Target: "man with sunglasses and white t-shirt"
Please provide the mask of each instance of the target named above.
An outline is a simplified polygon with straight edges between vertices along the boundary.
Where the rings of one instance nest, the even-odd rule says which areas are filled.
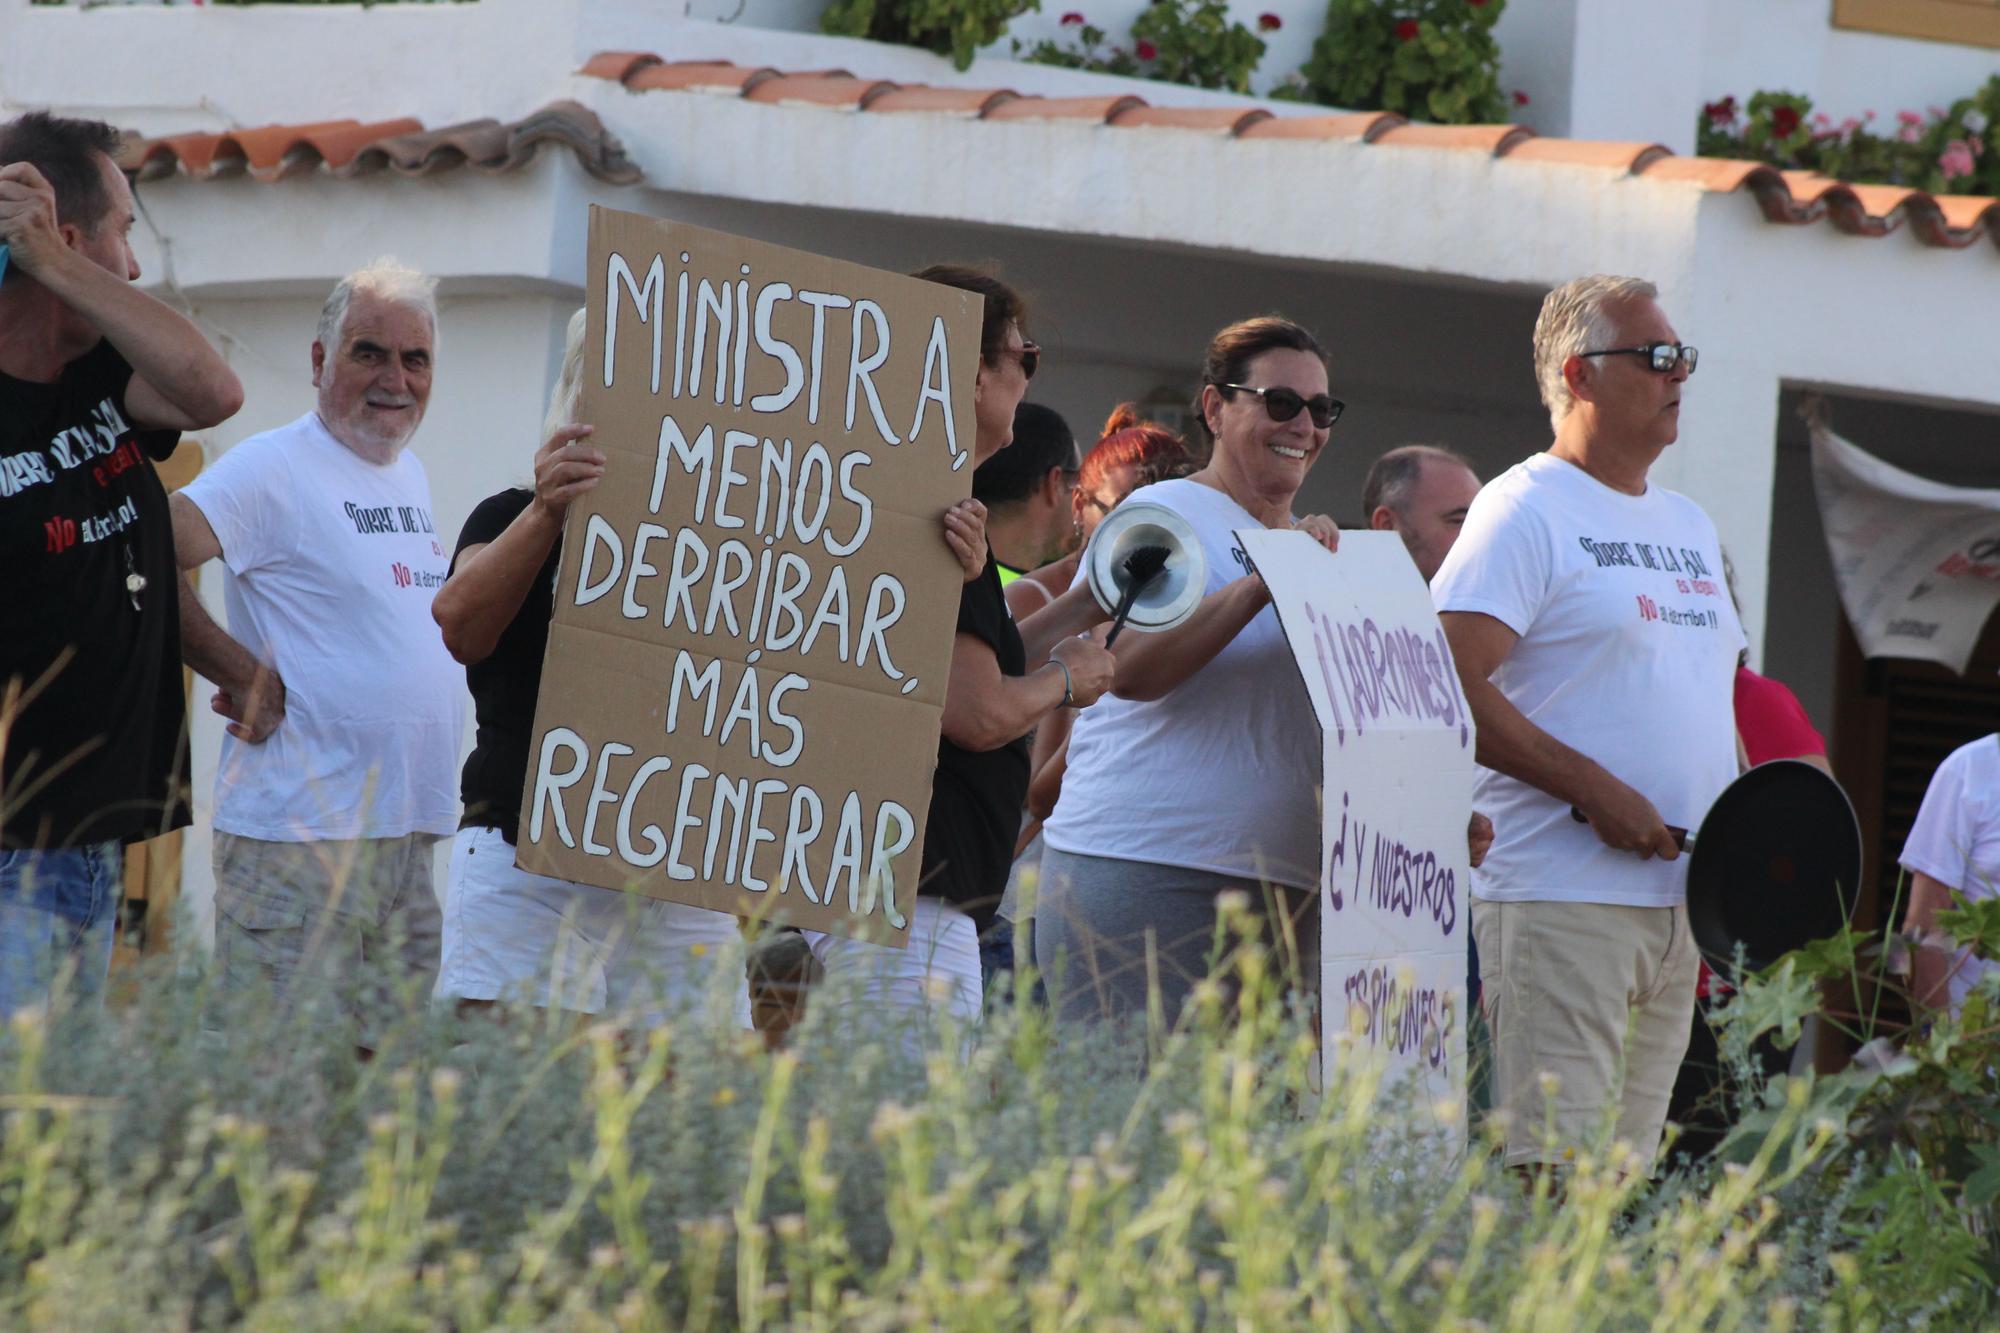
[[[1625,1169],[1639,1169],[1657,1150],[1675,1074],[1688,1042],[1698,963],[1685,910],[1685,869],[1668,823],[1693,828],[1738,770],[1731,680],[1744,637],[1725,586],[1715,526],[1693,501],[1649,482],[1648,469],[1677,438],[1680,401],[1697,354],[1680,343],[1649,282],[1602,275],[1574,280],[1547,295],[1534,334],[1536,377],[1556,430],[1553,444],[1488,484],[1473,502],[1462,532],[1433,582],[1433,593],[1479,732],[1475,805],[1492,816],[1498,837],[1473,881],[1472,920],[1495,1047],[1495,1105],[1508,1115],[1506,1161],[1513,1166],[1560,1163],[1593,1143],[1608,1118],[1638,1156]]]

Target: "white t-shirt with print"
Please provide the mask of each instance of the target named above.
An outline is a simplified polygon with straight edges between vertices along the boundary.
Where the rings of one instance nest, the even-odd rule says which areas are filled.
[[[1521,636],[1491,680],[1533,724],[1599,764],[1651,800],[1667,824],[1695,829],[1737,770],[1732,677],[1745,639],[1724,583],[1719,542],[1712,522],[1692,500],[1653,484],[1638,497],[1604,486],[1579,468],[1544,452],[1523,461],[1482,488],[1431,588],[1437,610],[1491,615]],[[1571,817],[1570,806],[1514,778],[1481,767],[1475,782],[1474,807],[1494,820],[1496,842],[1473,878],[1473,897],[1497,901],[1561,900],[1637,906],[1677,906],[1685,899],[1685,859],[1668,862],[1613,850]]]
[[[464,673],[448,654],[429,608],[448,568],[450,547],[435,529],[427,476],[419,458],[406,450],[388,466],[368,462],[334,439],[312,412],[289,424],[246,440],[229,450],[182,491],[208,520],[222,546],[228,629],[251,653],[276,666],[287,688],[285,717],[264,743],[252,745],[224,735],[216,785],[215,828],[234,834],[273,841],[400,837],[415,831],[449,835],[458,823],[457,772],[464,713]]]
[[[1183,867],[1311,890],[1320,879],[1318,791],[1322,764],[1319,725],[1274,610],[1267,605],[1214,659],[1158,701],[1136,702],[1107,694],[1076,716],[1059,803],[1043,830],[1044,842],[1065,852]],[[1188,519],[1203,540],[1208,595],[1248,572],[1248,564],[1232,532],[1261,525],[1250,513],[1220,491],[1187,478],[1143,487],[1130,498],[1162,504]]]
[[[1989,735],[1957,749],[1940,764],[1931,781],[1903,850],[1901,865],[1911,873],[1923,873],[1972,900],[1992,897],[2000,883],[2000,736]],[[1962,953],[1948,985],[1952,1011],[1960,1009],[1968,992],[1983,974],[2000,968],[1995,962],[1973,958],[1968,951]]]

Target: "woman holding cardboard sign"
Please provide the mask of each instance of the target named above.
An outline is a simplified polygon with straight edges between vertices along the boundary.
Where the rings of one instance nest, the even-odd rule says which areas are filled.
[[[734,964],[731,990],[737,1023],[748,1028],[750,1011],[736,918],[726,914],[538,875],[515,866],[514,849],[551,616],[564,513],[571,502],[597,486],[604,473],[604,454],[589,443],[592,427],[574,424],[583,365],[584,311],[570,320],[565,356],[535,461],[534,486],[503,491],[478,505],[464,527],[448,578],[432,604],[449,650],[465,666],[476,712],[476,742],[462,773],[463,814],[446,875],[442,961],[434,995],[474,1006],[507,1000],[592,1014],[603,1013],[639,1026],[652,1026],[699,999],[715,968]]]
[[[829,977],[850,976],[864,993],[854,1015],[876,1028],[899,1015],[909,1020],[899,1035],[906,1050],[920,1050],[929,1014],[942,1010],[968,1035],[983,1011],[977,926],[992,916],[1004,889],[1029,780],[1028,734],[1043,717],[1059,707],[1091,705],[1110,686],[1114,664],[1109,652],[1080,634],[1106,618],[1086,589],[1072,590],[1017,627],[1008,614],[996,565],[986,551],[982,507],[969,500],[976,528],[957,522],[962,505],[946,515],[947,538],[966,570],[944,703],[940,745],[927,821],[920,880],[906,947],[900,950],[815,931],[805,935]],[[1039,350],[1023,336],[1024,305],[1017,294],[991,276],[969,268],[940,265],[914,276],[975,292],[984,297],[981,354],[975,385],[976,438],[974,463],[983,462],[1011,442],[1015,413],[1038,363]]]
[[[1234,530],[1258,526],[1307,530],[1330,550],[1338,546],[1337,526],[1325,516],[1294,517],[1292,503],[1344,406],[1328,394],[1328,356],[1311,332],[1285,319],[1267,317],[1240,321],[1214,335],[1204,363],[1196,414],[1214,444],[1211,462],[1192,476],[1143,487],[1130,497],[1166,505],[1188,520],[1202,538],[1208,581],[1205,599],[1190,620],[1171,630],[1118,640],[1116,697],[1077,718],[1061,794],[1044,832],[1035,952],[1062,1022],[1143,1015],[1156,983],[1170,1024],[1209,965],[1221,893],[1245,893],[1303,990],[1316,979],[1319,824],[1316,796],[1321,761],[1318,725],[1265,587],[1235,544]]]

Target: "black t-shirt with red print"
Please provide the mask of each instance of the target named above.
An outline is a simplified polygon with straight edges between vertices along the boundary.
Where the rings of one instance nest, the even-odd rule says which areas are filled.
[[[178,578],[166,493],[150,461],[171,454],[179,433],[132,427],[124,404],[132,368],[108,342],[101,342],[47,384],[0,377],[0,679],[0,848],[63,847],[102,841],[133,841],[188,824],[186,722],[180,658]]]

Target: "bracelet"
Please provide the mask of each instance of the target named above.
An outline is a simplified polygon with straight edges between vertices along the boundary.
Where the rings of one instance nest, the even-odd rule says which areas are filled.
[[[1067,666],[1060,659],[1050,658],[1049,662],[1061,671],[1064,681],[1064,692],[1060,707],[1072,707],[1074,699],[1071,674]]]

